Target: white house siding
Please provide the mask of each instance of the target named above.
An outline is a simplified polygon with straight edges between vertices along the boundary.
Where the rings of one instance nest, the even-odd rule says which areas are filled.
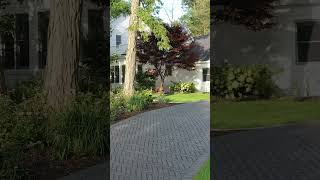
[[[20,3],[16,0],[10,0],[10,5],[6,7],[6,9],[0,11],[0,15],[7,14],[17,14],[24,13],[28,14],[29,18],[29,67],[24,69],[11,69],[5,71],[6,77],[6,82],[8,87],[11,88],[16,87],[20,82],[31,79],[38,75],[42,71],[39,67],[39,60],[38,56],[39,44],[38,40],[39,36],[38,31],[38,13],[41,12],[49,11],[50,7],[49,0],[25,0]],[[93,9],[98,9],[97,5],[92,3],[87,0],[85,0],[84,3],[82,17],[82,26],[83,34],[87,34],[88,30],[88,10]],[[104,18],[106,18],[108,12],[104,10]],[[104,21],[106,24],[107,20]],[[107,24],[104,25],[107,27]]]
[[[275,11],[275,14],[277,18],[277,24],[273,29],[256,32],[248,31],[245,27],[224,23],[216,24],[216,35],[214,41],[213,48],[215,52],[215,64],[221,64],[226,60],[232,64],[271,64],[274,70],[278,72],[274,77],[275,80],[278,86],[290,94],[300,92],[299,95],[306,95],[307,90],[306,82],[308,82],[310,88],[309,95],[320,95],[320,62],[308,62],[303,64],[296,62],[296,22],[306,20],[320,20],[320,0],[307,1],[295,0],[289,1],[282,1],[282,5],[277,7]]]

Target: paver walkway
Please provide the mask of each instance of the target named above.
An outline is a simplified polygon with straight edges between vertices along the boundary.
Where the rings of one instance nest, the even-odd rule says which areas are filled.
[[[132,117],[127,120],[117,123],[111,127],[111,161],[110,168],[112,180],[143,180],[145,179],[154,180],[169,179],[167,180],[191,179],[194,174],[198,169],[209,157],[210,146],[209,141],[210,113],[209,102],[200,102],[194,103],[177,105],[166,108],[151,111]]]
[[[302,125],[296,125],[244,132],[215,137],[211,138],[211,153],[212,161],[211,176],[215,180],[301,180],[320,180],[320,123],[309,123]]]

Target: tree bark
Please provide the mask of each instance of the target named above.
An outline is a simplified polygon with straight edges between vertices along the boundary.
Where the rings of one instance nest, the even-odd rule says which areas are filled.
[[[55,109],[59,109],[64,107],[72,101],[76,93],[78,77],[78,67],[80,56],[80,33],[82,8],[83,0],[50,0],[50,17],[48,37],[48,49],[47,64],[45,73],[44,90],[47,96],[47,101],[48,105]]]
[[[134,84],[136,65],[136,43],[137,31],[136,27],[138,19],[137,14],[138,9],[139,5],[139,0],[132,0],[131,5],[131,13],[129,23],[130,29],[129,27],[128,42],[128,47],[127,51],[126,60],[125,59],[126,64],[125,69],[126,67],[125,73],[124,92],[125,96],[129,97],[133,95],[134,91]]]

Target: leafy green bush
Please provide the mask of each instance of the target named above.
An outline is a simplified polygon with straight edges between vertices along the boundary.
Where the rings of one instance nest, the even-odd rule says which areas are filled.
[[[241,66],[235,66],[228,65],[220,67],[214,67],[213,70],[211,92],[213,96],[215,96],[229,99],[254,97],[259,98],[268,98],[276,94],[277,87],[276,86],[272,79],[272,73],[268,67],[269,66],[263,65]]]
[[[148,71],[144,72],[141,72],[137,73],[135,81],[135,89],[139,91],[142,90],[151,89],[155,87],[156,81],[156,76],[148,73]]]
[[[160,94],[162,95],[157,96],[155,99],[155,101],[161,104],[165,104],[170,102],[170,99],[167,98],[166,95]]]
[[[172,92],[187,93],[194,93],[196,91],[195,84],[192,82],[181,82],[177,83],[173,82],[173,86],[172,84],[169,88],[171,93]]]
[[[142,93],[144,92],[139,92],[135,94],[128,99],[126,107],[127,107],[127,111],[132,112],[141,111],[147,107],[151,102],[150,101],[150,96],[147,94]]]
[[[21,83],[17,88],[12,90],[9,94],[10,98],[17,103],[20,103],[27,99],[34,97],[35,95],[40,93],[41,91],[41,84],[42,84],[40,80],[35,79],[35,80],[26,81]]]
[[[25,172],[20,165],[20,163],[26,151],[30,149],[35,147],[35,145],[42,145],[41,148],[45,142],[45,135],[46,115],[43,111],[45,107],[43,103],[43,99],[39,96],[36,96],[27,100],[26,100],[19,104],[15,104],[9,97],[4,96],[0,96],[0,168],[0,179],[21,179],[26,176]]]
[[[53,145],[55,153],[59,159],[66,159],[73,155],[80,155],[103,156],[109,152],[109,115],[107,112],[107,106],[104,101],[104,98],[98,98],[90,94],[87,94],[80,97],[69,107],[64,111],[56,114],[50,121],[48,129],[49,135],[49,142]]]
[[[111,121],[113,121],[117,120],[120,116],[122,114],[126,111],[126,101],[122,93],[115,93],[111,92],[110,95],[110,115]]]

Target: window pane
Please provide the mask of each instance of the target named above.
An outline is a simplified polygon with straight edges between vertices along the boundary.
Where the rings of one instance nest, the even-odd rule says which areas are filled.
[[[116,83],[114,82],[115,78],[115,66],[111,66],[110,71],[110,79],[111,83]]]
[[[115,66],[115,83],[119,83],[119,66]]]
[[[47,58],[47,49],[48,35],[49,17],[49,12],[39,12],[38,17],[38,21],[39,21],[38,25],[39,39],[39,68],[44,68],[46,64]]]
[[[166,67],[166,74],[169,76],[173,75],[172,74],[172,66],[168,65]]]
[[[206,81],[210,81],[210,72],[209,68],[203,68],[203,81],[205,82]]]
[[[116,44],[117,46],[121,44],[121,35],[116,35]]]
[[[320,41],[320,23],[318,22],[308,21],[310,22],[307,22],[297,23],[297,40],[300,41]]]
[[[2,36],[1,34],[1,46],[0,53],[1,51],[0,58],[0,62],[4,67],[6,69],[13,69],[14,67],[14,39],[11,35],[7,34],[3,34]]]
[[[320,61],[320,53],[319,55],[320,49],[320,44],[319,42],[315,42],[313,43],[298,43],[298,62],[303,62],[316,61]]]
[[[122,83],[124,83],[125,77],[125,65],[122,65]]]
[[[24,68],[28,68],[29,64],[29,23],[28,14],[17,14],[16,17],[16,47],[17,45],[16,54],[16,68],[20,69]]]

